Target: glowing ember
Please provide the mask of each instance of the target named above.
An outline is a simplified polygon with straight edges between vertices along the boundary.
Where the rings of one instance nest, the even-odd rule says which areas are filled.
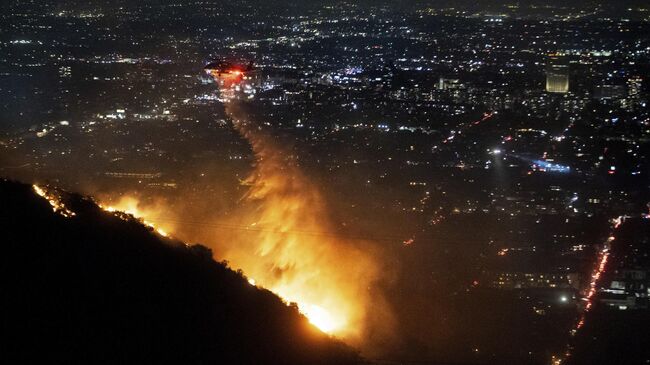
[[[76,214],[67,208],[64,204],[59,197],[47,191],[41,187],[37,185],[32,186],[36,194],[42,197],[48,201],[52,208],[55,213],[58,213],[64,217],[69,218],[75,216]]]
[[[116,215],[125,220],[129,218],[122,215],[126,214],[139,220],[143,224],[156,232],[161,236],[165,237],[169,237],[168,228],[161,228],[160,225],[153,223],[146,218],[151,216],[153,211],[158,209],[152,209],[142,208],[137,199],[130,197],[124,197],[115,206],[109,205],[99,204],[99,207],[108,212],[113,213],[119,213]]]

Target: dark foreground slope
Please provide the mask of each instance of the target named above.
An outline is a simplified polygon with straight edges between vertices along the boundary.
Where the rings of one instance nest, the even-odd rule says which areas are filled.
[[[126,221],[99,209],[92,201],[75,196],[65,196],[66,203],[77,215],[69,218],[53,212],[48,202],[34,193],[31,186],[0,180],[0,281],[1,287],[0,304],[0,354],[6,363],[31,363],[34,358],[48,358],[50,363],[224,364],[347,364],[358,362],[357,354],[341,343],[318,332],[291,306],[287,306],[271,293],[248,284],[243,276],[212,260],[210,252],[199,246],[190,247],[157,236],[136,221]]]

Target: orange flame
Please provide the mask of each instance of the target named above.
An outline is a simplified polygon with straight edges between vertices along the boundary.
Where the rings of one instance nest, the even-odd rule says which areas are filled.
[[[163,237],[169,237],[169,232],[172,232],[174,227],[169,224],[159,224],[157,217],[159,212],[165,211],[165,209],[158,205],[145,205],[140,203],[138,199],[132,196],[124,196],[116,202],[112,204],[99,204],[100,208],[101,208],[108,212],[120,212],[128,214],[136,218],[141,220],[143,224],[151,228]],[[152,219],[157,222],[153,224]]]
[[[328,220],[325,202],[315,187],[290,159],[285,158],[282,150],[262,134],[256,133],[242,122],[237,122],[237,128],[251,143],[258,162],[250,176],[243,184],[250,186],[228,226],[249,228],[222,231],[205,242],[214,248],[219,258],[228,260],[232,266],[243,271],[248,277],[251,285],[267,288],[289,303],[295,303],[312,324],[324,332],[341,337],[356,344],[361,340],[370,307],[385,316],[382,320],[391,322],[382,301],[373,302],[369,288],[379,277],[378,265],[370,255],[351,243],[332,235],[332,226]],[[170,219],[174,210],[160,202],[145,205],[134,195],[126,195],[116,201],[99,205],[106,211],[126,213],[138,218],[165,237],[168,231],[175,235],[179,228],[183,239],[205,237],[206,232],[193,232],[189,227],[176,227],[168,222],[183,222]],[[229,112],[240,115],[230,106]]]
[[[368,254],[345,240],[332,235],[332,226],[328,219],[326,205],[317,189],[300,170],[293,159],[269,138],[250,125],[241,117],[246,114],[234,103],[228,103],[226,109],[240,133],[251,143],[257,161],[254,170],[245,183],[251,187],[242,203],[243,209],[236,220],[239,225],[244,224],[251,227],[250,231],[235,233],[231,240],[238,243],[226,249],[226,258],[239,267],[257,283],[271,290],[289,302],[295,302],[310,322],[323,331],[355,342],[363,332],[367,312],[371,306],[369,287],[379,276],[378,264]]]
[[[63,202],[62,202],[60,197],[35,184],[32,187],[35,193],[41,197],[48,201],[53,210],[53,212],[58,213],[62,216],[68,218],[72,217],[76,215],[73,211],[69,210]]]
[[[248,276],[250,285],[267,288],[281,297],[288,303],[296,303],[299,309],[315,327],[341,338],[354,345],[370,347],[363,336],[370,330],[374,339],[388,338],[393,325],[393,318],[384,299],[373,292],[373,284],[379,280],[382,270],[369,249],[368,242],[351,242],[335,235],[324,200],[317,188],[301,171],[287,149],[280,146],[245,119],[246,114],[239,103],[232,100],[224,105],[236,128],[251,144],[256,160],[253,171],[244,184],[250,187],[234,214],[229,214],[228,224],[215,224],[211,227],[227,227],[216,234],[207,235],[209,230],[163,225],[165,231],[181,235],[181,239],[201,241],[213,247],[218,258],[228,260],[233,267],[241,270]],[[135,199],[128,197],[110,205],[115,209],[122,210],[149,221],[160,222],[158,212],[168,216],[174,211],[159,204],[153,208],[144,206]]]

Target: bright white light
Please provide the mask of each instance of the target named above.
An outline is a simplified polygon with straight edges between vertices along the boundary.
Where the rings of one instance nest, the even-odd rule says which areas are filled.
[[[322,331],[327,333],[331,333],[337,326],[336,322],[329,312],[328,312],[323,308],[317,305],[310,305],[307,309],[303,309],[303,311],[306,316],[311,323]]]

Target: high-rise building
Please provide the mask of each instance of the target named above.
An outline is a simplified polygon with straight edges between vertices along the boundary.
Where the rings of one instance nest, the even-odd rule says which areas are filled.
[[[548,59],[546,70],[546,91],[552,93],[567,93],[569,90],[569,65],[560,57],[553,56]]]

